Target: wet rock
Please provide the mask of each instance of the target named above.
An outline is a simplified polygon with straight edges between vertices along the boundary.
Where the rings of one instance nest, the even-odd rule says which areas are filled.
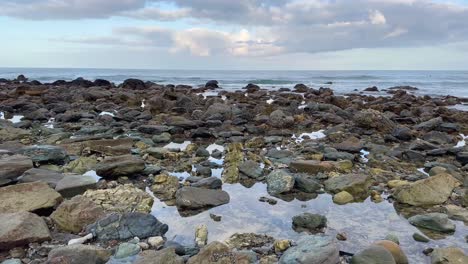
[[[211,189],[221,189],[222,185],[222,183],[221,179],[214,177],[208,177],[210,178],[206,178],[202,179],[191,185],[193,187]]]
[[[65,166],[64,167],[64,172],[74,173],[79,174],[83,174],[91,170],[96,166],[97,162],[98,161],[94,158],[88,157],[80,157],[77,159],[72,161]]]
[[[271,158],[278,159],[290,158],[293,154],[293,152],[289,150],[279,150],[275,148],[271,149],[269,149],[266,155],[266,156]]]
[[[172,138],[171,134],[165,132],[159,135],[155,135],[152,137],[152,141],[155,143],[167,143],[171,142],[171,138]]]
[[[285,128],[290,126],[294,124],[294,119],[292,116],[288,116],[281,110],[276,110],[272,112],[269,117],[269,124],[274,127],[279,128]]]
[[[390,251],[388,251],[385,247],[376,245],[373,245],[357,253],[352,257],[351,262],[353,264],[396,264],[396,262],[392,255]]]
[[[457,153],[456,157],[457,161],[459,161],[464,167],[467,163],[468,165],[468,152],[460,152],[458,153]]]
[[[396,189],[393,195],[395,199],[399,202],[416,206],[441,204],[445,202],[451,194],[454,188],[459,184],[457,180],[448,174],[440,174],[421,180],[420,180],[408,185],[404,185],[397,188]]]
[[[11,213],[23,211],[33,212],[51,209],[62,201],[62,196],[43,182],[35,182],[31,183],[24,183],[0,188],[0,209],[0,213]]]
[[[321,187],[320,183],[319,183],[313,179],[303,175],[298,175],[296,176],[295,177],[295,188],[303,192],[310,193],[314,193],[320,190],[322,188]]]
[[[370,175],[362,174],[343,174],[331,178],[325,181],[325,189],[330,192],[334,193],[338,193],[342,191],[346,191],[355,197],[359,197],[366,196],[367,192],[372,184],[372,179]]]
[[[418,215],[408,218],[409,223],[417,227],[445,233],[449,233],[454,232],[456,227],[454,223],[451,222],[446,214],[438,213],[430,213],[422,215]]]
[[[60,193],[63,197],[68,198],[78,195],[83,193],[89,189],[96,189],[96,181],[93,177],[89,176],[81,175],[67,175],[60,180],[56,185],[55,190]]]
[[[154,201],[153,197],[147,193],[137,188],[130,184],[120,185],[115,188],[111,189],[97,190],[89,190],[84,193],[83,196],[88,198],[98,205],[103,207],[105,211],[123,212],[150,212]]]
[[[218,206],[224,204],[229,203],[230,198],[228,193],[224,191],[220,190],[215,190],[199,188],[191,187],[183,187],[177,191],[176,196],[176,204],[179,208],[184,209],[199,209]]]
[[[431,264],[459,264],[468,263],[468,256],[461,249],[453,247],[450,247],[446,248],[435,248],[431,255]]]
[[[142,239],[154,236],[163,236],[168,230],[168,226],[157,220],[153,215],[144,213],[132,212],[133,213],[116,214],[112,214],[105,217],[93,224],[88,226],[86,229],[88,233],[92,233],[98,240],[124,240],[135,237]]]
[[[15,247],[28,245],[29,243],[46,241],[52,239],[48,228],[44,220],[40,217],[32,213],[26,212],[18,212],[16,213],[0,213],[0,251],[8,250]]]
[[[394,130],[396,126],[394,122],[387,118],[385,115],[378,111],[372,109],[368,109],[360,112],[355,115],[354,120],[355,124],[359,127],[367,129],[374,129],[383,132],[390,132]]]
[[[177,255],[174,248],[168,248],[157,251],[151,250],[144,251],[139,254],[137,258],[133,264],[151,264],[155,263],[174,264],[184,264],[184,262],[183,258]]]
[[[195,153],[195,156],[198,157],[210,157],[210,153],[204,148],[203,147],[199,147]]]
[[[414,233],[412,237],[413,237],[414,240],[420,242],[427,243],[431,240],[430,239],[423,235],[418,233]]]
[[[140,254],[141,249],[139,245],[132,243],[123,243],[118,246],[114,256],[115,259],[122,259],[137,255],[139,252]]]
[[[354,198],[349,192],[345,191],[341,191],[333,196],[333,202],[337,204],[342,205],[353,202],[354,200]]]
[[[243,151],[243,147],[241,143],[232,143],[227,146],[225,160],[225,169],[222,176],[224,182],[227,183],[237,183],[239,180],[239,166],[242,161],[243,161],[244,157]]]
[[[228,263],[235,263],[237,259],[236,258],[235,254],[231,252],[228,246],[222,243],[215,241],[202,248],[198,254],[190,258],[187,262],[187,264],[201,264]]]
[[[339,263],[339,251],[335,242],[333,238],[328,236],[318,236],[309,235],[300,238],[296,243],[297,245],[286,250],[282,256],[279,261],[280,264],[303,263],[313,264],[332,263]]]
[[[281,253],[285,251],[289,248],[291,247],[291,241],[286,239],[282,239],[284,240],[275,240],[274,245],[273,245],[275,253]]]
[[[257,162],[251,160],[247,160],[239,165],[239,171],[247,176],[251,178],[256,179],[260,178],[262,175],[263,170]]]
[[[358,153],[362,150],[364,146],[358,138],[354,137],[351,137],[342,142],[334,145],[334,148],[341,151],[349,152],[354,153]]]
[[[381,240],[383,241],[378,241],[373,244],[380,246],[381,246],[388,250],[392,255],[396,263],[397,264],[408,264],[408,258],[398,244],[395,243],[391,241],[385,240]]]
[[[206,81],[205,88],[219,88],[218,84],[219,84],[217,80],[211,80],[207,82]]]
[[[33,168],[33,164],[31,159],[29,157],[20,155],[15,155],[11,156],[0,158],[0,185],[3,183],[7,183],[17,178],[21,175],[28,170]]]
[[[64,148],[56,146],[44,145],[39,145],[35,146],[25,147],[18,152],[23,155],[27,156],[31,158],[33,162],[44,163],[49,163],[62,165],[67,161],[68,155]]]
[[[105,178],[110,177],[108,178],[123,176],[128,176],[130,177],[142,172],[145,168],[145,163],[142,159],[129,155],[123,155],[125,156],[108,157],[103,161],[96,166],[96,173],[100,176]]]
[[[76,196],[69,200],[65,201],[54,211],[50,217],[58,226],[61,230],[69,232],[76,233],[80,232],[82,228],[97,221],[99,219],[105,216],[105,213],[102,207],[99,206],[89,199],[85,197],[80,196]]]
[[[416,129],[420,130],[424,130],[429,131],[434,129],[441,124],[442,124],[443,120],[442,117],[437,117],[424,122],[420,123],[415,126]]]
[[[263,196],[259,198],[260,203],[261,202],[265,202],[271,205],[273,205],[277,204],[277,200],[267,197],[266,197]]]
[[[290,169],[295,172],[300,172],[307,173],[312,175],[316,175],[317,173],[324,172],[329,172],[335,170],[335,165],[331,162],[326,162],[328,161],[323,162],[314,160],[298,160],[296,161],[292,161],[289,166]]]
[[[180,185],[179,180],[177,177],[168,175],[168,174],[163,173],[158,175],[154,177],[153,185],[151,186],[151,190],[154,194],[157,197],[162,201],[170,200],[175,198],[175,195]]]
[[[202,247],[206,245],[208,240],[208,229],[206,225],[202,224],[202,225],[197,226],[195,232],[195,243],[198,247]]]
[[[71,245],[69,246],[59,247],[51,250],[48,256],[48,264],[64,264],[62,263],[71,264],[81,264],[85,263],[102,264],[106,263],[109,259],[111,255],[110,251],[97,246],[89,245]]]
[[[314,233],[319,232],[324,228],[327,226],[327,218],[324,216],[317,214],[305,213],[292,217],[292,223],[293,229],[297,231],[297,232],[308,231]]]
[[[170,152],[168,149],[160,147],[151,147],[153,148],[148,148],[146,151],[149,155],[157,159],[164,159]]]
[[[445,208],[449,217],[450,218],[454,220],[463,221],[466,225],[468,222],[468,210],[465,208],[459,206],[453,205],[446,205]]]
[[[398,139],[404,141],[409,141],[413,139],[414,135],[413,131],[410,128],[406,127],[396,127],[392,132],[392,136],[393,136]]]
[[[47,183],[50,187],[55,188],[58,182],[60,182],[64,177],[65,176],[61,173],[49,170],[32,168],[32,169],[25,171],[19,180],[20,183],[25,183],[39,181]]]
[[[267,189],[268,193],[273,195],[290,192],[293,188],[295,183],[295,181],[294,177],[283,170],[276,170],[272,172],[266,177],[267,185]]]
[[[135,90],[144,90],[146,87],[145,83],[141,80],[137,79],[127,79],[123,82],[122,87],[122,88],[126,89]]]
[[[270,236],[261,234],[249,233],[236,233],[231,236],[224,242],[230,247],[239,250],[257,248],[268,247],[272,246],[274,242],[274,238]]]

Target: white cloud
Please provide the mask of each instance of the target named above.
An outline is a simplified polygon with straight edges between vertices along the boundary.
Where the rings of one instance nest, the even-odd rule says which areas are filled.
[[[386,20],[385,16],[379,11],[377,10],[372,10],[369,15],[369,18],[372,24],[377,25],[382,25],[386,24]]]

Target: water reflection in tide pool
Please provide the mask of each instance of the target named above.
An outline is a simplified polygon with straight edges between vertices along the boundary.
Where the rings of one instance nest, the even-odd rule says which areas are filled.
[[[292,230],[292,217],[304,212],[317,213],[326,215],[328,222],[327,233],[334,235],[339,232],[345,232],[349,240],[339,242],[341,250],[349,252],[355,252],[367,246],[374,241],[382,239],[388,234],[392,233],[399,237],[401,246],[410,259],[411,263],[426,263],[429,259],[421,253],[427,247],[438,247],[455,246],[468,250],[464,238],[468,233],[466,227],[460,222],[456,222],[457,230],[454,235],[448,236],[442,240],[432,241],[428,244],[415,242],[411,235],[419,230],[410,225],[406,219],[397,214],[392,204],[387,202],[373,203],[369,199],[362,203],[356,203],[344,205],[334,205],[331,195],[323,194],[314,199],[307,201],[294,200],[289,202],[278,199],[277,205],[271,205],[257,201],[262,196],[272,197],[268,195],[265,184],[257,183],[248,189],[240,184],[224,184],[222,188],[230,194],[230,204],[219,206],[190,217],[181,217],[175,206],[168,206],[156,198],[151,212],[161,221],[170,225],[166,238],[185,244],[193,243],[195,226],[205,223],[208,227],[210,241],[223,241],[236,232],[242,233],[251,232],[270,235],[276,238],[296,239],[301,235]],[[210,213],[222,216],[222,221],[214,222],[210,217]]]

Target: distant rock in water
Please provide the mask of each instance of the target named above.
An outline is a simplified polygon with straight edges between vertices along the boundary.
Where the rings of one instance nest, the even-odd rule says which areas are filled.
[[[396,86],[388,88],[388,90],[399,90],[414,91],[419,90],[419,88],[411,86]]]
[[[122,87],[122,88],[126,89],[137,90],[142,90],[146,88],[146,87],[145,83],[141,80],[137,79],[127,79],[123,82]]]
[[[218,84],[219,84],[217,80],[211,80],[209,81],[205,84],[205,88],[219,88]]]
[[[377,92],[379,91],[378,87],[374,86],[370,87],[367,88],[363,90],[366,92]]]

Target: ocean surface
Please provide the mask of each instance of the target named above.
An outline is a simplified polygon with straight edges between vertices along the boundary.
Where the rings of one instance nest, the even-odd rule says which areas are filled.
[[[120,69],[72,69],[62,68],[58,69],[46,68],[0,68],[0,78],[15,79],[19,74],[23,74],[31,80],[37,80],[41,82],[52,82],[56,80],[71,80],[81,77],[92,80],[99,78],[108,80],[117,84],[128,78],[136,78],[163,84],[184,84],[196,87],[204,84],[209,80],[217,80],[224,89],[233,90],[241,88],[250,83],[254,83],[268,89],[291,88],[298,83],[303,83],[314,88],[329,87],[341,94],[364,89],[371,86],[376,86],[380,89],[404,85],[414,86],[420,89],[417,94],[436,96],[442,96],[449,95],[468,98],[468,71],[257,71],[193,70],[142,70]]]

